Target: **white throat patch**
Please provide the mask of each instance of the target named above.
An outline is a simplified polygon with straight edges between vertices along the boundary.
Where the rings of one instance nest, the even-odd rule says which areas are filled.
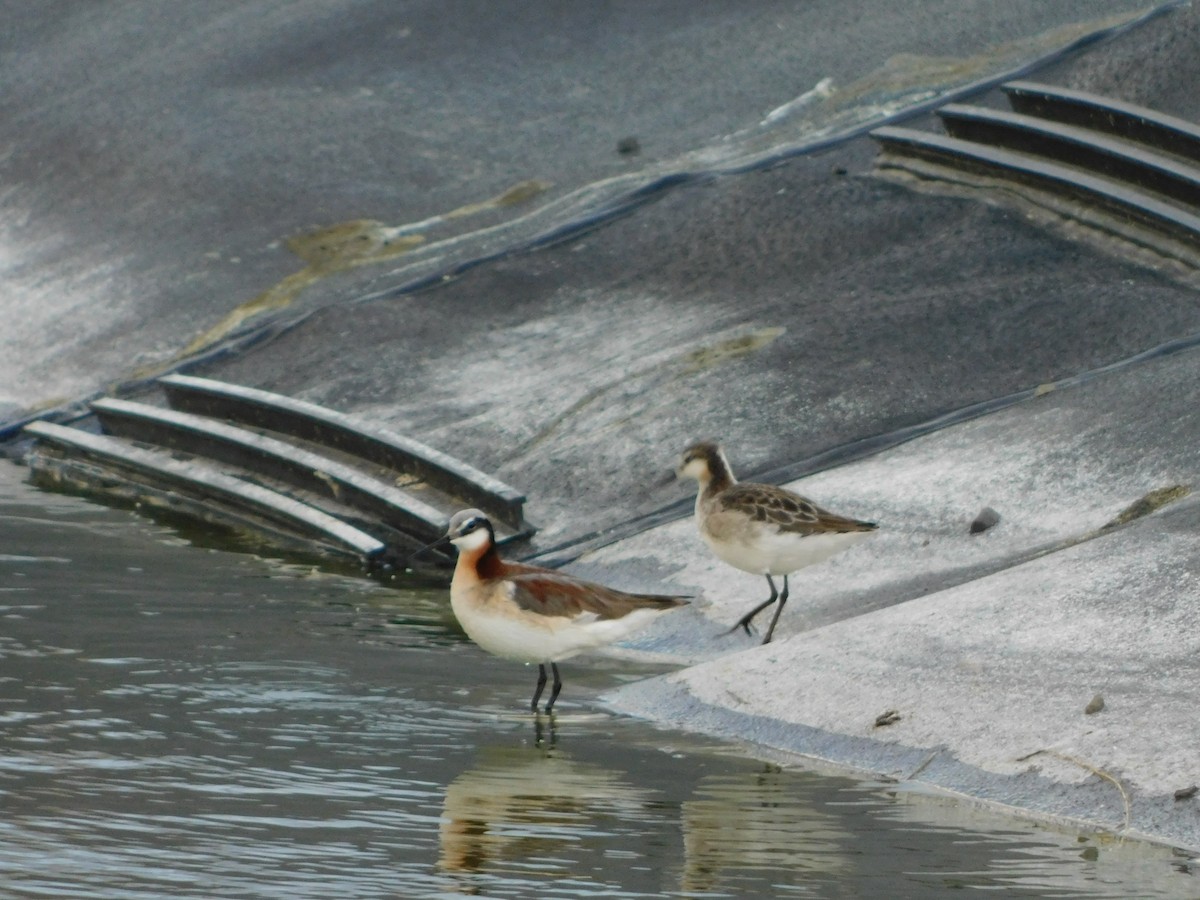
[[[490,540],[488,530],[484,527],[480,527],[469,533],[458,537],[452,538],[451,542],[457,546],[460,550],[469,552],[479,550],[485,548],[488,544]]]

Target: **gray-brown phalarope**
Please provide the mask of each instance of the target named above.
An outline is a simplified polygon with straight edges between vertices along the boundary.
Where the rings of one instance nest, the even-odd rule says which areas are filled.
[[[738,482],[719,444],[703,441],[690,447],[681,455],[676,476],[694,478],[700,484],[695,506],[695,520],[701,537],[719,559],[743,571],[766,576],[770,587],[770,597],[741,618],[729,631],[742,627],[749,634],[753,617],[774,603],[779,602],[762,643],[769,643],[788,597],[788,576],[799,569],[818,563],[845,549],[876,530],[878,525],[830,513],[803,497],[774,485]],[[772,576],[783,575],[783,590],[778,592]]]

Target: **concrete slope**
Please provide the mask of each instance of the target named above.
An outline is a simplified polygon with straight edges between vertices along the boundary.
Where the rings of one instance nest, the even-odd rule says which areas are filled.
[[[863,138],[766,167],[659,187],[614,219],[560,235],[558,241],[466,265],[452,241],[429,247],[458,261],[432,280],[425,260],[374,278],[374,293],[312,310],[267,344],[196,367],[197,373],[293,395],[368,417],[459,457],[527,491],[538,552],[613,528],[668,505],[679,493],[653,484],[683,445],[705,436],[725,439],[743,475],[776,470],[815,454],[912,426],[954,410],[1119,361],[1200,331],[1200,306],[1187,273],[1043,229],[1020,212],[963,198],[921,195],[874,177],[875,145]],[[1196,27],[1196,14],[1173,12],[1082,56],[1120,55],[1122,42],[1145,33]]]
[[[382,286],[375,280],[422,243],[443,245],[428,257],[447,258],[446,241],[471,243],[470,256],[501,249],[515,239],[487,231],[546,205],[541,226],[591,213],[613,192],[681,170],[701,170],[792,143],[815,130],[870,118],[1023,65],[1136,16],[1146,7],[1130,0],[1051,5],[1022,0],[999,14],[982,7],[965,16],[956,2],[867,3],[850,22],[837,2],[738,4],[720,3],[498,4],[337,0],[225,2],[150,8],[136,0],[103,4],[2,2],[0,125],[4,215],[0,219],[0,272],[5,280],[4,327],[0,334],[0,418],[70,400],[160,369],[218,343],[241,325],[356,297]],[[814,99],[833,105],[810,121]]]
[[[960,792],[1037,813],[1078,818],[1117,832],[1132,831],[1200,849],[1200,823],[1193,801],[1173,797],[1200,779],[1200,719],[1195,714],[1195,686],[1200,676],[1200,498],[1200,454],[1196,442],[1200,351],[1191,351],[1023,404],[792,486],[881,520],[879,536],[795,577],[792,602],[780,621],[783,640],[734,652],[612,695],[614,707],[684,727],[764,742],[767,746]],[[687,523],[676,523],[584,557],[592,573],[631,558],[657,561],[679,582],[704,591],[714,644],[747,647],[749,639],[714,636],[762,593],[763,581],[712,561]],[[1002,513],[999,525],[972,536],[966,527],[984,502]],[[899,715],[893,725],[874,724],[889,710]],[[1097,693],[1104,709],[1084,712]]]
[[[377,417],[392,428],[459,455],[526,491],[542,548],[606,528],[669,503],[679,492],[653,485],[687,443],[707,436],[725,439],[743,475],[762,472],[846,443],[919,423],[954,409],[1109,364],[1200,329],[1195,290],[1160,273],[1043,232],[1013,213],[969,200],[921,196],[870,176],[874,148],[864,141],[827,156],[681,189],[598,232],[535,254],[500,260],[429,291],[317,312],[255,353],[214,363],[205,373]]]
[[[926,436],[864,460],[789,483],[789,487],[834,510],[880,523],[880,531],[855,547],[792,578],[792,605],[781,619],[779,635],[793,634],[949,588],[1090,538],[1147,498],[1166,504],[1188,493],[1200,480],[1200,450],[1195,438],[1200,422],[1195,400],[1200,390],[1200,349],[1193,349],[1041,395],[1003,410]],[[734,570],[706,552],[690,516],[583,555],[573,568],[592,571],[638,567],[704,593],[709,617],[733,623],[755,600],[767,598],[766,579]],[[970,524],[985,506],[998,511],[1000,523],[981,534],[971,534]],[[674,489],[694,497],[694,481]],[[727,447],[736,472],[738,447]]]

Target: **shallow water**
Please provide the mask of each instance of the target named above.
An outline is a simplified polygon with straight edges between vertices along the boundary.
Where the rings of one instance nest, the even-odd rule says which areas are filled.
[[[24,470],[2,463],[0,482],[0,889],[8,897],[260,897],[313,898],[430,897],[475,894],[493,897],[958,897],[970,889],[1023,897],[1198,897],[1200,880],[1171,850],[1132,842],[1106,842],[1010,819],[945,799],[758,762],[748,751],[597,712],[595,697],[621,681],[655,673],[612,660],[572,661],[563,667],[566,685],[553,726],[524,712],[535,678],[531,669],[486,657],[457,632],[442,591],[393,589],[354,577],[189,543],[176,532],[128,512],[35,491],[21,483]]]

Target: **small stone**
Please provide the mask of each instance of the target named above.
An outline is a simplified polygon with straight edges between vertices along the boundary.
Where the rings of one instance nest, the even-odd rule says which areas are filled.
[[[640,151],[640,143],[637,137],[629,136],[618,140],[616,148],[618,153],[622,155],[637,155]]]
[[[883,727],[893,724],[901,719],[900,714],[895,710],[888,710],[875,718],[875,727]]]
[[[999,523],[1001,517],[998,512],[989,506],[982,509],[970,525],[970,534],[976,534],[981,533],[993,527]]]
[[[1087,861],[1097,861],[1099,857],[1099,849],[1094,846],[1089,846],[1082,851],[1079,855],[1081,858]]]
[[[1194,798],[1200,790],[1200,786],[1192,785],[1186,788],[1180,789],[1174,792],[1174,800],[1179,801]]]
[[[1105,702],[1101,694],[1097,693],[1086,706],[1084,710],[1085,714],[1092,715],[1097,713],[1104,709]]]

